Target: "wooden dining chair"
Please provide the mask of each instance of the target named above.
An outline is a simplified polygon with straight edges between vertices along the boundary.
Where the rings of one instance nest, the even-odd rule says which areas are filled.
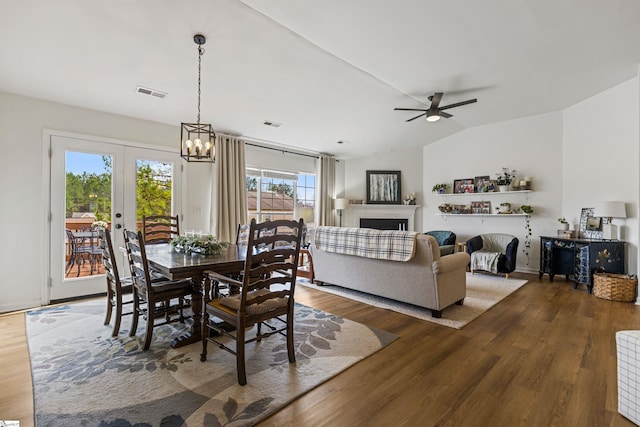
[[[246,258],[241,282],[213,272],[208,272],[209,277],[214,280],[220,280],[238,288],[239,292],[226,297],[222,297],[206,302],[204,306],[202,335],[203,341],[201,361],[206,361],[207,353],[207,343],[211,342],[236,355],[237,375],[239,385],[246,385],[245,352],[245,345],[274,334],[280,334],[286,337],[288,357],[290,363],[295,363],[295,352],[293,339],[294,293],[303,220],[298,221],[280,220],[258,224],[253,219],[250,224]],[[257,324],[256,335],[249,339],[245,337],[246,328]],[[228,346],[219,339],[220,336],[227,336],[235,340],[235,348]],[[224,324],[209,322],[211,316],[222,320]],[[235,331],[228,331],[230,324]],[[266,325],[266,332],[261,328]]]
[[[180,235],[179,218],[178,216],[162,215],[142,216],[142,226],[143,234],[146,244],[170,243],[171,239]]]
[[[103,228],[98,228],[98,240],[102,253],[102,259],[105,271],[107,286],[107,310],[104,324],[109,325],[112,316],[112,312],[115,307],[115,321],[112,334],[113,337],[117,336],[120,329],[122,316],[133,314],[133,310],[123,314],[123,305],[133,304],[133,297],[124,302],[124,295],[132,295],[133,291],[133,278],[130,276],[120,277],[114,252],[110,231]]]
[[[145,248],[145,241],[141,231],[136,232],[124,229],[124,233],[126,250],[133,282],[133,299],[134,313],[131,330],[129,335],[134,336],[137,330],[138,318],[141,314],[146,320],[146,335],[143,350],[147,350],[150,346],[154,327],[179,321],[185,322],[184,309],[188,307],[187,298],[194,290],[190,279],[157,282],[153,280],[152,273],[149,268]],[[164,318],[164,322],[156,323],[156,319]]]

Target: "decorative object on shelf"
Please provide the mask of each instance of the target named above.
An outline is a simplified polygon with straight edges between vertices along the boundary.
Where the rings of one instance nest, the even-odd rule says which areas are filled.
[[[523,252],[527,258],[527,265],[529,265],[529,257],[530,253],[531,243],[532,230],[530,222],[531,216],[534,212],[532,206],[528,205],[523,205],[519,208],[525,215],[525,238],[523,244]]]
[[[489,176],[476,176],[474,179],[475,193],[482,193],[487,192],[494,191],[494,185],[492,181]]]
[[[343,198],[336,198],[334,201],[334,209],[338,211],[339,213],[339,227],[342,227],[342,220],[343,210],[347,209],[349,206],[349,199]]]
[[[526,176],[522,181],[521,179],[519,182],[519,186],[520,190],[531,190],[531,184],[532,180],[531,177]]]
[[[557,219],[560,224],[560,227],[558,231],[563,230],[567,230],[569,229],[569,225],[568,222],[565,217],[561,217]]]
[[[452,205],[446,203],[438,206],[438,209],[443,213],[450,213],[454,210],[453,209]]]
[[[499,214],[511,214],[511,203],[505,202],[501,203],[500,204],[500,205],[496,207],[498,215]]]
[[[401,171],[372,171],[366,170],[367,192],[367,204],[401,204],[401,198],[400,194],[401,188]]]
[[[226,249],[230,242],[222,241],[218,241],[216,237],[212,235],[186,235],[176,237],[171,240],[171,245],[178,251],[188,254],[210,255],[219,254],[222,249]]]
[[[436,192],[439,194],[444,194],[446,191],[448,187],[448,184],[444,183],[438,183],[440,184],[435,184],[432,189],[432,192]]]
[[[469,193],[474,193],[474,181],[471,177],[467,179],[460,179],[454,180],[454,188],[453,190],[454,194]]]
[[[361,205],[363,204],[363,200],[361,199],[350,199],[349,202],[350,205]]]
[[[189,162],[215,162],[215,138],[216,136],[211,124],[200,124],[200,117],[201,74],[201,63],[204,52],[203,46],[206,41],[205,35],[197,34],[193,38],[194,42],[198,45],[198,92],[197,119],[197,123],[181,123],[181,134],[180,153],[182,158]]]
[[[596,217],[601,217],[606,218],[607,222],[602,225],[602,238],[610,240],[612,239],[617,240],[618,238],[617,226],[611,223],[613,218],[626,218],[626,210],[624,202],[614,201],[605,201],[603,202],[598,202],[595,207],[593,215]]]
[[[415,205],[416,203],[415,193],[409,193],[405,198],[403,202],[405,206],[406,205]]]
[[[511,170],[508,168],[503,167],[501,173],[496,173],[497,177],[494,183],[500,188],[498,189],[502,192],[508,191],[511,184],[515,179],[516,170]]]

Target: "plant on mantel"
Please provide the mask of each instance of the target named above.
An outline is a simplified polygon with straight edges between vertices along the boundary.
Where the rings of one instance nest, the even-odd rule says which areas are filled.
[[[528,205],[523,205],[519,208],[525,215],[525,238],[523,244],[523,252],[527,258],[527,265],[529,265],[529,258],[531,246],[531,242],[532,230],[530,222],[532,213],[533,215],[533,210],[532,206]]]

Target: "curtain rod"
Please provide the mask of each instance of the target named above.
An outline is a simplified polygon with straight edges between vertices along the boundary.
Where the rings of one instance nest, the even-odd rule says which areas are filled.
[[[309,157],[317,159],[320,157],[318,155],[314,155],[296,152],[278,148],[266,146],[258,144],[245,141],[245,145],[253,146],[255,147],[272,150],[281,152],[282,153],[292,154],[296,155]],[[241,139],[244,137],[237,137]]]

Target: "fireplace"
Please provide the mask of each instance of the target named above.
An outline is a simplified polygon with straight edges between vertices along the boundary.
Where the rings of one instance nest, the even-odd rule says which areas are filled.
[[[415,216],[416,210],[421,206],[415,205],[352,205],[346,210],[346,226],[351,227],[362,227],[391,230],[398,230],[415,231]]]
[[[362,228],[369,228],[383,230],[400,230],[404,231],[408,230],[408,219],[398,218],[360,218],[360,222],[359,226]]]

